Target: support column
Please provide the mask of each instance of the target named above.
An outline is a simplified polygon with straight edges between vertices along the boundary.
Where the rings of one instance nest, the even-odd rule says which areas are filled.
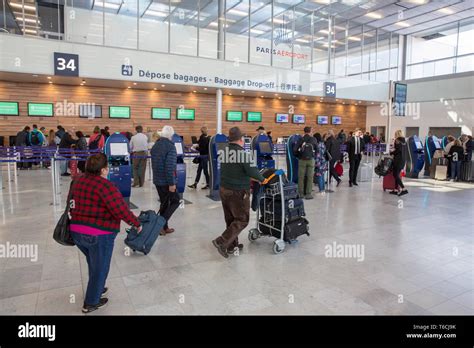
[[[225,24],[225,0],[218,0],[218,27],[217,50],[217,60],[225,60],[224,47],[224,38],[225,32],[224,34]],[[216,92],[216,134],[222,133],[222,89],[218,88]]]

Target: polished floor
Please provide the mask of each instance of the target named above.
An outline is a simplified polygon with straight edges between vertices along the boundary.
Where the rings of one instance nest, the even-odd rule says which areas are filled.
[[[171,235],[160,237],[150,255],[128,254],[124,248],[125,224],[117,238],[108,282],[110,303],[106,308],[92,314],[137,314],[142,315],[165,314],[389,314],[423,315],[434,314],[474,314],[474,281],[473,184],[438,182],[426,179],[406,181],[410,193],[401,200],[382,191],[380,178],[361,183],[358,188],[348,188],[346,177],[344,183],[332,193],[316,195],[314,200],[305,202],[311,237],[302,236],[296,244],[287,246],[283,254],[272,254],[272,238],[262,238],[251,244],[247,238],[247,229],[242,234],[243,252],[226,260],[216,252],[210,241],[223,231],[224,222],[221,206],[205,197],[206,191],[200,190],[185,193],[185,198],[192,202],[177,211],[170,224],[177,231]],[[62,206],[53,207],[50,170],[33,170],[19,173],[18,183],[8,182],[4,171],[4,189],[0,190],[0,244],[32,244],[38,246],[39,257],[35,262],[25,258],[0,258],[0,314],[66,314],[79,315],[87,280],[87,267],[84,258],[75,247],[63,247],[52,240],[52,230],[63,209],[69,178],[62,178]],[[157,209],[157,194],[150,180],[145,187],[133,190],[132,201],[142,209]],[[326,250],[335,244],[339,246],[354,246],[365,252],[360,257],[328,257]],[[189,164],[188,184],[192,182],[194,167]],[[256,223],[252,212],[249,228]]]

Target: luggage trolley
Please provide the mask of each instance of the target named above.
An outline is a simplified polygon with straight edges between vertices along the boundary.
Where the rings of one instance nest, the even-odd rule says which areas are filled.
[[[248,238],[252,242],[263,236],[268,236],[278,238],[273,244],[273,251],[275,254],[279,254],[283,252],[288,241],[289,245],[297,239],[287,238],[286,239],[285,232],[287,213],[286,209],[287,191],[284,184],[285,177],[283,170],[278,170],[270,176],[270,180],[275,176],[279,179],[273,183],[266,184],[263,190],[263,194],[259,199],[256,219],[256,228],[252,228],[249,232]],[[309,237],[309,228],[306,219],[302,219],[304,222],[303,233],[298,234],[307,234]],[[281,205],[281,213],[275,211],[276,201],[280,199]],[[263,212],[261,208],[263,205]]]

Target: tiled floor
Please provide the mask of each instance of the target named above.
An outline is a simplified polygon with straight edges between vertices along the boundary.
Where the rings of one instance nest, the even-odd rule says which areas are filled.
[[[116,243],[108,283],[110,290],[108,307],[96,314],[412,314],[474,314],[474,280],[473,185],[462,183],[442,183],[424,179],[407,181],[410,194],[402,199],[382,192],[379,178],[351,189],[347,185],[347,180],[333,193],[318,196],[312,201],[304,202],[312,236],[302,236],[296,245],[288,245],[284,253],[277,255],[272,254],[272,238],[263,238],[250,244],[245,230],[241,239],[246,247],[241,254],[225,260],[216,251],[210,241],[222,232],[224,224],[221,206],[205,197],[206,191],[187,192],[185,198],[193,202],[176,212],[170,225],[177,230],[174,234],[160,238],[149,255],[134,254],[128,255],[124,249],[124,225]],[[4,182],[5,189],[0,191],[0,244],[38,244],[38,260],[0,257],[0,314],[79,314],[87,281],[87,268],[84,258],[75,247],[59,246],[52,238],[52,230],[63,208],[52,206],[50,172],[46,170],[21,171],[17,184]],[[352,258],[329,258],[325,256],[326,246],[335,242],[339,245],[360,245],[365,248],[362,262]],[[132,201],[142,209],[157,209],[157,193],[149,180],[146,187],[133,190]],[[69,179],[61,179],[64,200]],[[249,228],[255,224],[254,213]]]

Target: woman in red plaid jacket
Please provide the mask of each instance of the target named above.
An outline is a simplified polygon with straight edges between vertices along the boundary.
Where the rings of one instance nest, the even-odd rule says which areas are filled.
[[[72,193],[70,205],[71,218],[70,227],[75,244],[86,257],[89,270],[89,277],[87,290],[82,311],[86,314],[106,305],[108,301],[104,296],[108,290],[105,285],[109,270],[115,239],[120,229],[121,220],[130,225],[140,228],[140,223],[137,218],[130,210],[119,191],[112,182],[106,179],[108,172],[107,159],[105,155],[101,153],[88,157],[86,164],[85,174],[77,178],[72,185]]]

